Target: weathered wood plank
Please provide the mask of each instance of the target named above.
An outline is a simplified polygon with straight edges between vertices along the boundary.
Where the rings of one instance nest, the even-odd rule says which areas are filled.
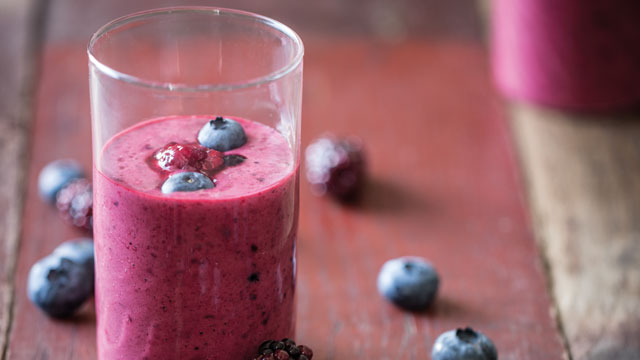
[[[26,167],[28,162],[27,155],[27,140],[31,114],[31,100],[35,70],[35,55],[38,45],[39,28],[33,24],[38,14],[38,5],[36,1],[27,1],[5,0],[0,2],[0,170],[0,233],[0,357],[5,359],[8,335],[12,322],[12,310],[14,291],[14,272],[19,239]]]
[[[574,359],[640,359],[640,115],[612,116],[580,115],[516,104],[512,108],[513,128],[519,143],[524,170],[529,181],[529,196],[535,220],[537,234],[548,259],[556,301]]]

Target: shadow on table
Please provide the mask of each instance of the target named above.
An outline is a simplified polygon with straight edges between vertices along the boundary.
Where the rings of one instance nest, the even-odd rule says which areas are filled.
[[[389,214],[402,214],[410,212],[424,212],[433,210],[433,208],[422,199],[419,194],[414,193],[409,189],[387,179],[379,178],[369,178],[366,181],[362,190],[357,197],[344,202],[345,206],[362,211]]]

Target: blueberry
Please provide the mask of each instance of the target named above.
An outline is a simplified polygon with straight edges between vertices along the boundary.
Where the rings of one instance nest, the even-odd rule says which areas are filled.
[[[237,148],[245,144],[247,140],[243,127],[237,121],[219,116],[215,120],[211,120],[198,132],[198,140],[200,144],[208,148],[223,152]]]
[[[79,238],[73,240],[64,242],[55,249],[52,254],[62,258],[64,258],[83,265],[87,268],[87,271],[94,272],[94,244],[92,239],[88,238]]]
[[[93,293],[94,283],[93,256],[89,254],[89,244],[78,243],[70,245],[63,244],[51,254],[41,259],[32,266],[29,274],[27,288],[27,295],[33,303],[50,316],[57,318],[70,317]]]
[[[497,349],[491,340],[483,334],[475,331],[469,327],[466,328],[448,331],[440,335],[434,344],[432,351],[432,360],[497,360]]]
[[[439,286],[439,278],[433,266],[424,259],[417,257],[402,257],[387,261],[382,267],[378,276],[377,285],[379,292],[390,301],[398,306],[408,310],[415,311],[424,309],[430,305],[435,297]]]
[[[73,180],[84,177],[84,174],[79,163],[71,159],[62,159],[51,162],[44,167],[40,172],[38,180],[38,189],[40,197],[45,201],[52,204],[55,203],[58,192]]]
[[[206,176],[197,172],[178,172],[170,175],[161,187],[161,191],[166,194],[177,192],[182,192],[197,191],[197,190],[213,188],[214,186],[213,182]]]

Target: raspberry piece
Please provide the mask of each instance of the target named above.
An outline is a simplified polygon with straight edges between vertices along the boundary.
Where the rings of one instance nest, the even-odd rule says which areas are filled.
[[[224,164],[223,156],[220,152],[196,145],[184,144],[179,144],[175,142],[171,142],[157,152],[153,156],[156,161],[157,166],[166,171],[186,170],[193,171],[212,171]]]

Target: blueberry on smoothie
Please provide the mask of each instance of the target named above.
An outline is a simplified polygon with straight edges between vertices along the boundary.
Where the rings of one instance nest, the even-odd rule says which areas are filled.
[[[44,167],[40,172],[38,180],[38,191],[41,198],[45,201],[51,204],[55,203],[58,192],[75,179],[83,178],[84,174],[79,163],[71,159],[62,159],[51,162]]]
[[[424,259],[419,257],[400,257],[386,262],[382,267],[378,275],[377,284],[378,290],[383,296],[396,305],[407,310],[414,311],[423,310],[433,302],[439,286],[439,277],[432,265]]]
[[[166,194],[177,192],[187,192],[213,188],[215,184],[207,176],[197,172],[178,172],[170,175],[161,187],[161,191]]]
[[[93,245],[85,240],[81,240],[62,244],[51,254],[41,259],[33,265],[28,276],[27,295],[32,302],[51,317],[60,318],[69,317],[93,294],[94,284],[93,251]]]
[[[497,360],[497,349],[491,340],[483,334],[475,331],[469,327],[468,328],[447,331],[439,336],[434,344],[431,355],[433,360]]]
[[[241,124],[234,120],[219,116],[215,119],[210,121],[202,127],[198,134],[198,142],[202,145],[208,148],[224,152],[240,147],[246,143],[247,139],[245,132]]]

